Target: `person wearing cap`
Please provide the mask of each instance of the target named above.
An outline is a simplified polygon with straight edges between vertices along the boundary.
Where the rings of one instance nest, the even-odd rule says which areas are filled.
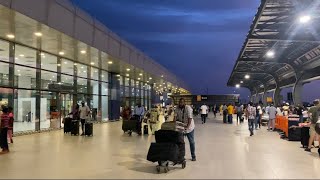
[[[304,150],[311,153],[311,148],[314,141],[316,137],[316,133],[317,134],[315,130],[315,126],[319,118],[320,105],[320,101],[319,99],[315,99],[313,103],[315,105],[308,110],[310,111],[308,111],[311,123],[309,133],[310,135],[308,147]]]
[[[84,136],[84,128],[86,120],[88,117],[90,113],[90,109],[87,105],[86,106],[84,101],[83,100],[81,103],[81,106],[79,110],[80,115],[81,127],[82,132],[81,136]]]

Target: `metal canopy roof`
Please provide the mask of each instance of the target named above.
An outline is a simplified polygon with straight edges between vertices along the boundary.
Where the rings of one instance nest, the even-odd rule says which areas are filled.
[[[275,89],[277,87],[281,88],[291,86],[295,84],[297,79],[303,79],[304,83],[317,79],[320,75],[320,0],[262,0],[261,3],[239,55],[227,84],[229,86],[234,86],[238,84],[249,89],[252,92],[258,93]],[[245,75],[250,75],[249,79],[244,78]]]

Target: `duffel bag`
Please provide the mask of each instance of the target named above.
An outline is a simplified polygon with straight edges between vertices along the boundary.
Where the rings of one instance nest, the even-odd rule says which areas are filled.
[[[155,132],[155,139],[157,143],[172,143],[179,144],[184,143],[184,137],[183,133],[177,131],[167,130],[159,130]]]
[[[177,121],[171,121],[169,122],[165,122],[161,125],[161,129],[163,130],[178,131],[183,132],[185,128],[184,127],[184,123]]]
[[[152,162],[163,161],[169,161],[176,162],[178,159],[179,161],[179,149],[177,145],[172,143],[151,143],[148,153],[147,158],[147,160]]]

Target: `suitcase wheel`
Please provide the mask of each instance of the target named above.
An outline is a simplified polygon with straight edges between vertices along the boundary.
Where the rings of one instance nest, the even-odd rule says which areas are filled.
[[[160,166],[156,166],[156,170],[159,174],[160,172]]]
[[[131,135],[132,137],[132,131],[131,131],[128,133],[130,137]]]
[[[185,169],[186,165],[186,161],[183,161],[182,164],[182,169]]]

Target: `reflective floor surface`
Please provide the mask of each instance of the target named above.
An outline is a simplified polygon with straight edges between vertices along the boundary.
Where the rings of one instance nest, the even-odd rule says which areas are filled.
[[[121,122],[113,122],[94,125],[94,137],[86,137],[65,135],[62,131],[58,131],[15,137],[14,144],[10,145],[10,154],[0,155],[0,172],[1,178],[75,178],[104,178],[121,178],[158,179],[163,178],[170,179],[174,178],[185,179],[213,178],[222,179],[237,179],[258,178],[269,179],[298,178],[302,179],[309,178],[320,178],[320,160],[314,148],[311,154],[300,148],[300,142],[291,142],[280,139],[276,132],[268,132],[265,127],[257,131],[253,137],[249,137],[246,121],[243,125],[231,125],[223,124],[220,117],[214,118],[210,115],[207,123],[202,125],[200,119],[196,117],[196,128],[195,133],[197,162],[191,162],[188,142],[186,146],[187,166],[184,170],[180,167],[172,167],[168,173],[157,174],[154,164],[146,160],[148,149],[154,139],[153,135],[136,136],[138,135],[129,136],[121,131]]]

